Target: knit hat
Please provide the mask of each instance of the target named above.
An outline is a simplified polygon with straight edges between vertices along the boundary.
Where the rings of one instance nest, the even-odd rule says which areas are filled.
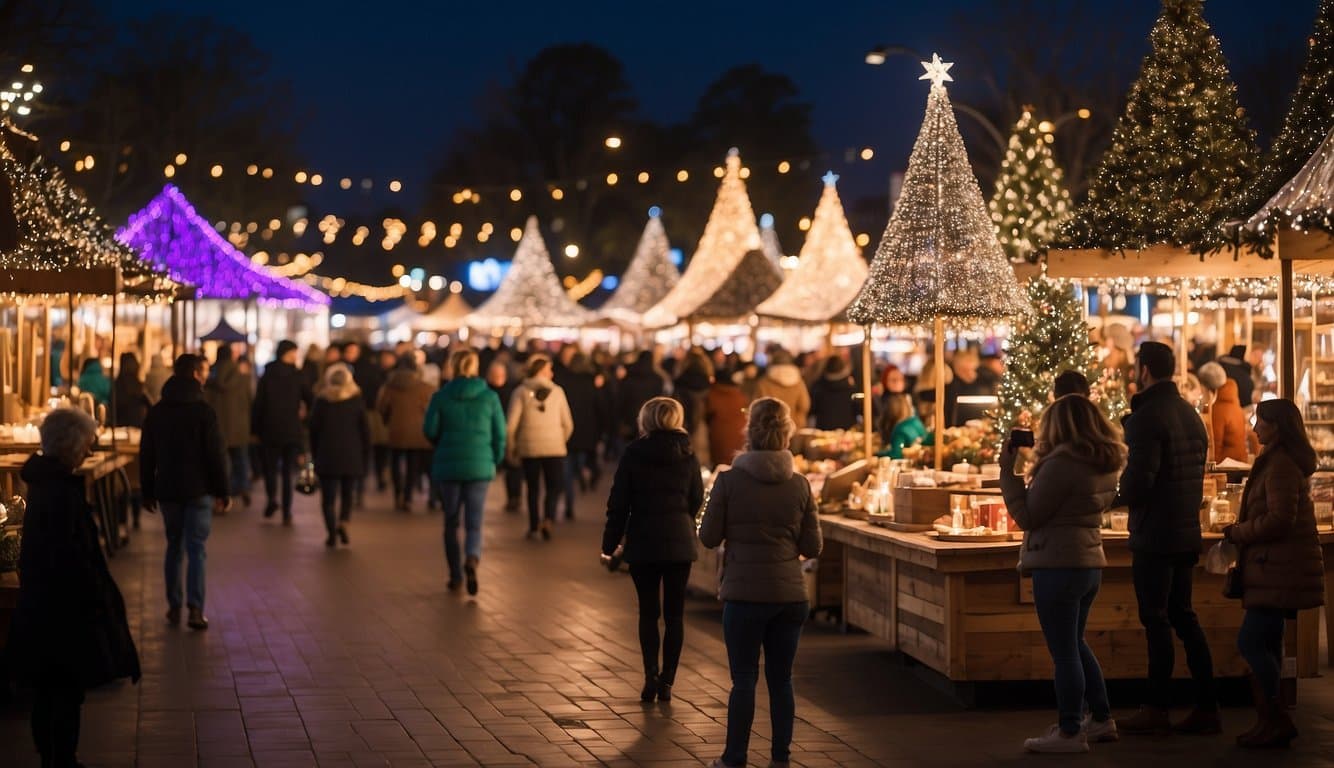
[[[824,371],[824,375],[827,379],[834,380],[846,379],[849,375],[848,367],[845,361],[836,355],[829,357],[825,364]]]
[[[289,352],[294,351],[298,349],[296,343],[285,339],[278,342],[276,349],[275,358],[280,360],[282,358]]]

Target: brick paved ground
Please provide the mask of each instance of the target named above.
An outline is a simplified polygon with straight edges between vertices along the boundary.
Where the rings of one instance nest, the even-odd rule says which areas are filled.
[[[383,496],[373,496],[351,529],[352,548],[326,553],[314,501],[302,498],[293,530],[260,521],[254,508],[216,520],[210,545],[209,632],[166,628],[160,578],[160,529],[156,517],[112,565],[127,599],[145,670],[143,683],[93,692],[86,707],[81,756],[91,766],[412,766],[521,765],[698,766],[721,753],[728,680],[716,602],[703,598],[690,602],[686,650],[673,704],[645,706],[638,703],[639,667],[632,586],[625,574],[609,575],[595,564],[600,531],[598,498],[583,499],[580,522],[560,526],[552,543],[525,541],[520,518],[503,513],[493,492],[478,599],[445,593],[438,516],[395,514]],[[1045,688],[1001,688],[982,709],[965,709],[864,635],[842,635],[828,624],[812,624],[798,659],[798,718],[794,766],[941,766],[1059,762],[1022,756],[1020,742],[1053,721]],[[1299,719],[1304,735],[1291,755],[1259,757],[1238,753],[1226,739],[1165,739],[1105,745],[1083,760],[1091,765],[1268,764],[1334,766],[1334,682],[1304,681]],[[0,766],[36,767],[22,714],[0,715]],[[767,764],[767,717],[760,713],[751,765]],[[1250,723],[1244,709],[1228,709],[1224,719],[1233,733]]]

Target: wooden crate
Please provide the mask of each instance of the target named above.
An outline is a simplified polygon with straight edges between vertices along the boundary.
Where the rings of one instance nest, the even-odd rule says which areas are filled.
[[[999,490],[993,489],[910,488],[897,488],[893,490],[894,510],[894,518],[897,522],[917,524],[930,524],[941,516],[951,514],[950,497],[955,494],[970,495],[985,495],[1000,496]]]

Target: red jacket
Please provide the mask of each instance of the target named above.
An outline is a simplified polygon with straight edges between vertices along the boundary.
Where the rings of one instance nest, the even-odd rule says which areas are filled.
[[[1224,385],[1218,390],[1216,398],[1211,407],[1213,452],[1215,461],[1221,461],[1227,457],[1245,463],[1248,458],[1248,445],[1254,451],[1254,439],[1250,425],[1240,404],[1238,387],[1235,381],[1228,379]]]

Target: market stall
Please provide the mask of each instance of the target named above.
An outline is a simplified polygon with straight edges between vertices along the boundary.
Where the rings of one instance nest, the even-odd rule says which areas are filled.
[[[510,269],[494,294],[465,317],[463,325],[471,328],[484,329],[495,335],[552,329],[563,335],[577,336],[579,329],[595,321],[595,314],[571,299],[559,282],[536,217],[531,215],[527,220],[524,232],[517,246]]]

